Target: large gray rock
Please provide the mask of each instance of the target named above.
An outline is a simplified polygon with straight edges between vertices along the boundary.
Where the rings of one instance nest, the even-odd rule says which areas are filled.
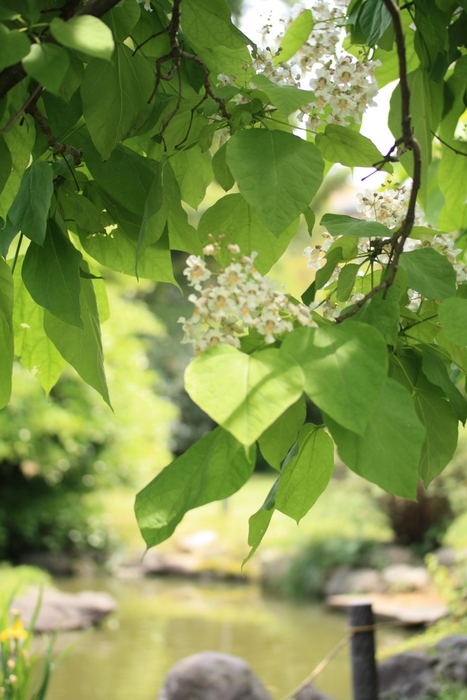
[[[467,636],[459,635],[454,635],[445,638],[436,645],[436,649],[440,655],[440,661],[436,669],[439,676],[448,681],[467,685]]]
[[[380,696],[381,700],[397,698],[397,700],[423,698],[436,695],[439,689],[436,677],[436,665],[439,660],[439,656],[432,656],[420,651],[414,651],[394,655],[378,665],[378,676]]]
[[[66,631],[82,629],[86,629],[98,623],[104,618],[117,609],[117,605],[114,599],[108,594],[104,592],[86,591],[75,594],[66,593],[56,590],[44,590],[39,612],[34,627],[34,631],[40,633],[48,633],[56,631]],[[32,618],[37,605],[38,593],[34,591],[14,600],[11,607],[19,612],[25,627],[28,627]]]
[[[367,593],[379,591],[383,590],[382,579],[380,573],[372,569],[352,569],[347,566],[343,566],[336,569],[325,584],[324,593],[327,596],[346,594]]]
[[[323,693],[311,684],[304,687],[295,697],[295,700],[332,700],[331,697]]]
[[[396,564],[385,568],[382,572],[382,577],[387,589],[393,592],[399,592],[423,590],[428,588],[431,581],[429,573],[425,567],[417,567],[404,564]]]
[[[238,657],[218,652],[206,651],[185,658],[180,661],[169,671],[163,687],[160,692],[158,700],[271,700],[271,697],[254,674],[246,661]]]

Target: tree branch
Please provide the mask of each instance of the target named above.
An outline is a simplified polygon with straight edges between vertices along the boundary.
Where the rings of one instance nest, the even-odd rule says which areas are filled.
[[[335,322],[339,323],[356,314],[362,306],[378,292],[383,290],[385,294],[387,289],[393,284],[398,270],[399,260],[404,248],[405,242],[410,235],[414,225],[417,196],[421,185],[421,173],[422,159],[420,146],[412,131],[410,108],[410,90],[408,80],[407,66],[404,37],[399,7],[394,0],[382,0],[392,18],[395,33],[395,37],[399,66],[399,72],[401,95],[401,123],[402,137],[396,141],[396,145],[400,144],[413,153],[413,174],[411,191],[406,216],[400,228],[395,231],[391,239],[390,245],[389,260],[387,268],[389,272],[387,279],[375,287],[361,299],[348,311],[337,318]]]
[[[25,111],[33,117],[39,126],[40,129],[45,136],[49,145],[53,148],[56,153],[69,154],[73,157],[76,167],[80,163],[82,154],[79,150],[72,146],[59,142],[54,136],[45,118],[39,110],[37,106],[37,99],[27,107]]]
[[[203,83],[205,94],[201,101],[201,103],[209,96],[217,103],[223,116],[228,120],[230,116],[226,109],[224,100],[215,94],[209,80],[209,71],[204,62],[200,57],[185,51],[181,47],[178,39],[178,35],[180,30],[181,14],[181,4],[182,0],[173,0],[173,10],[171,20],[167,28],[158,34],[166,32],[168,33],[171,49],[169,53],[161,57],[156,60],[156,79],[155,86],[148,102],[151,102],[156,93],[161,80],[171,80],[175,72],[179,70],[182,58],[197,63],[201,68],[203,75]],[[172,65],[169,71],[165,76],[162,72],[162,66],[169,61],[172,61]],[[178,106],[175,111],[170,115],[170,120],[178,110]],[[136,48],[135,52],[144,45],[145,41]],[[169,122],[166,119],[165,128]],[[154,37],[149,37],[147,40]]]
[[[71,7],[77,3],[66,2],[61,15],[65,14],[61,19],[70,19],[77,16],[84,15],[91,15],[99,18],[118,4],[119,0],[89,0],[78,12],[71,17],[68,15]],[[0,99],[6,96],[9,91],[22,80],[28,76],[20,62],[4,69],[0,74]],[[41,41],[51,43],[57,43],[52,36],[47,36]]]
[[[440,137],[433,131],[431,131],[432,134],[439,142],[452,151],[456,154],[462,156],[467,157],[467,152],[458,150],[449,144]]]

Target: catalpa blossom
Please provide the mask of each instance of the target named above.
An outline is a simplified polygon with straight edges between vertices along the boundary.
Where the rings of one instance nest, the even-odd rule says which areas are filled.
[[[217,273],[211,273],[202,259],[194,255],[189,256],[184,272],[190,284],[199,294],[192,294],[187,298],[195,307],[191,318],[180,317],[179,322],[183,324],[184,337],[182,343],[192,344],[196,355],[200,354],[208,347],[219,344],[227,344],[239,348],[241,336],[247,334],[250,328],[255,329],[259,334],[264,336],[265,343],[274,343],[279,335],[293,331],[294,323],[304,326],[314,326],[311,308],[303,304],[293,303],[283,291],[275,289],[276,283],[260,273],[253,267],[257,253],[253,253],[249,256],[242,255],[238,246],[230,244],[226,248],[232,255],[232,262]],[[218,251],[219,244],[210,243],[204,249],[204,254],[212,254]]]
[[[389,228],[395,228],[401,226],[406,217],[410,196],[410,189],[405,186],[400,186],[394,189],[387,189],[383,191],[377,191],[367,190],[363,193],[356,194],[359,200],[357,207],[357,211],[361,213],[363,219],[371,221],[376,221],[383,224]],[[418,226],[423,224],[423,213],[417,203],[415,210],[415,216],[414,225]]]
[[[150,0],[137,0],[135,1],[139,4],[144,4],[144,9],[150,12],[154,11],[153,10],[152,6],[151,8]]]

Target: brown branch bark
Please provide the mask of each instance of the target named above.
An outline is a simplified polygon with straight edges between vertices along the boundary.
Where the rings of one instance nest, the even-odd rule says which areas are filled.
[[[389,273],[386,279],[374,288],[360,300],[347,312],[339,316],[335,322],[339,323],[356,314],[364,304],[380,291],[386,291],[394,282],[398,270],[399,260],[404,248],[404,243],[410,235],[414,225],[417,196],[421,185],[421,172],[422,160],[420,144],[412,133],[410,106],[410,90],[408,80],[407,66],[404,37],[399,7],[394,0],[382,0],[391,15],[394,28],[399,67],[399,72],[401,95],[401,123],[402,137],[396,141],[396,145],[402,145],[413,153],[413,175],[412,184],[407,212],[401,227],[395,231],[391,239],[388,265],[387,269]]]
[[[33,117],[39,126],[40,129],[45,136],[49,145],[53,148],[56,153],[67,154],[72,155],[76,167],[81,162],[81,152],[74,147],[58,141],[53,134],[51,129],[44,116],[37,107],[37,99],[27,107],[25,111]]]
[[[67,16],[71,6],[68,2],[65,6],[66,14],[61,19],[70,19],[73,17],[83,15],[92,15],[99,18],[115,6],[121,0],[89,0],[82,8],[71,17]],[[0,99],[6,96],[9,91],[22,80],[28,76],[20,62],[12,66],[5,68],[0,74]],[[49,43],[56,43],[52,36],[47,36],[42,40]]]

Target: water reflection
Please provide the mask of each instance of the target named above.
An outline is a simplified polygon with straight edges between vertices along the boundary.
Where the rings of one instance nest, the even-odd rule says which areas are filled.
[[[50,700],[129,700],[155,700],[167,672],[176,661],[195,652],[209,649],[238,655],[246,659],[274,698],[280,699],[296,687],[344,636],[347,622],[345,615],[330,612],[316,604],[293,603],[264,597],[257,587],[250,585],[232,585],[163,579],[149,579],[133,581],[101,580],[82,580],[58,581],[59,588],[71,592],[85,589],[104,590],[112,594],[119,603],[119,611],[99,629],[86,633],[80,644],[55,670],[50,692]],[[320,689],[341,700],[351,700],[348,651],[346,647],[319,677],[316,684]],[[379,647],[400,638],[405,632],[383,632],[378,639]],[[59,644],[62,648],[75,639],[77,635],[60,636]]]

